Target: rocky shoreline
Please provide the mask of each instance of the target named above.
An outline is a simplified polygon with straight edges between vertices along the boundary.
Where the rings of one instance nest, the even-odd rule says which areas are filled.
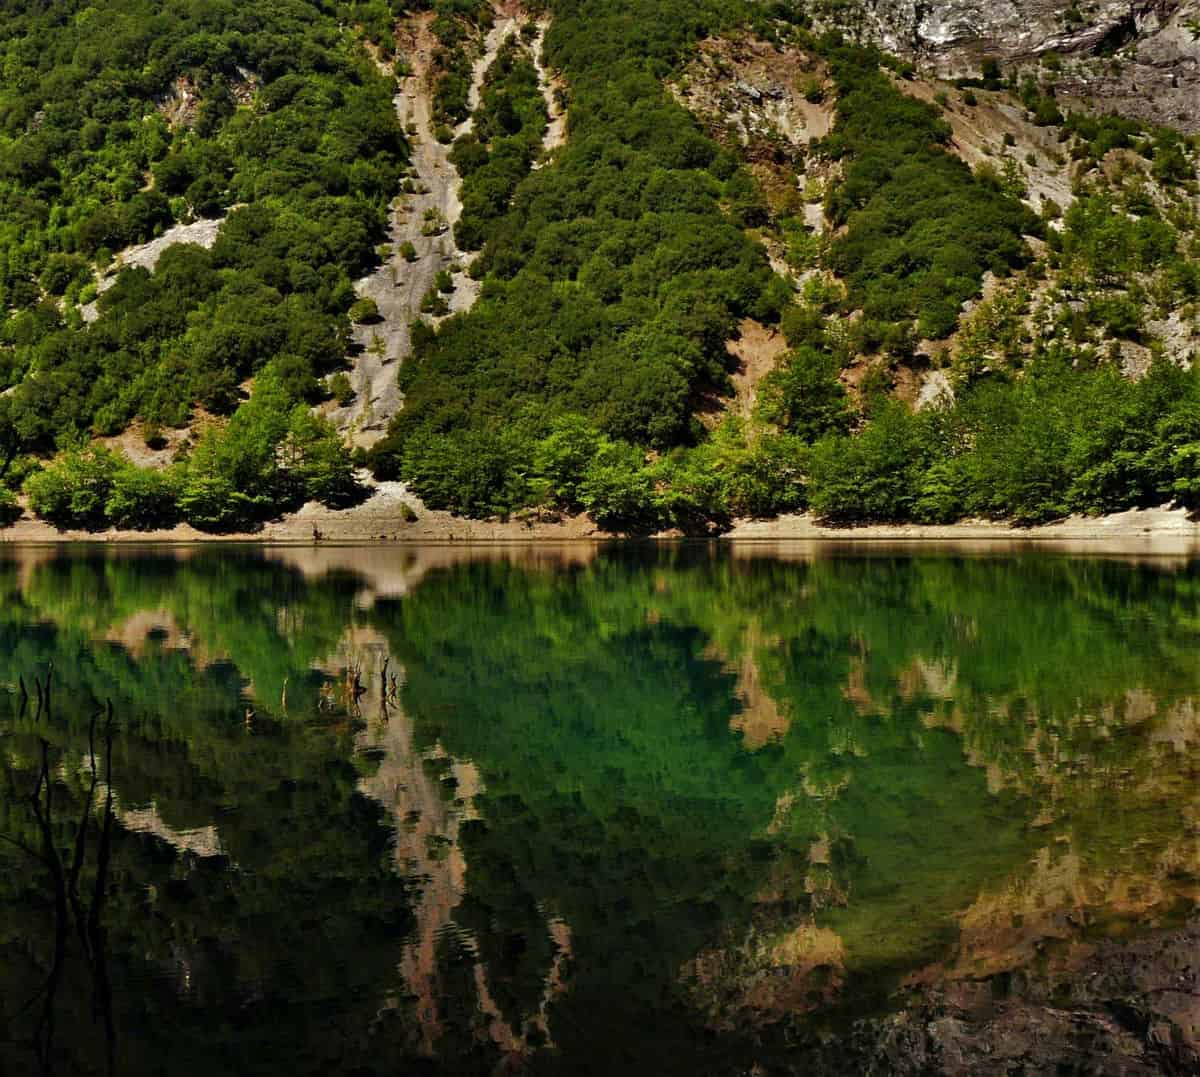
[[[474,520],[424,508],[402,483],[381,483],[356,507],[336,511],[313,502],[256,532],[212,534],[184,524],[160,531],[61,531],[47,522],[26,516],[0,533],[0,542],[15,544],[76,543],[161,543],[244,542],[287,545],[338,544],[387,544],[597,542],[635,537],[662,542],[694,537],[675,531],[649,536],[625,536],[602,530],[586,515],[547,519],[533,516],[503,520]],[[714,539],[765,549],[795,543],[947,543],[980,545],[996,551],[1033,544],[1070,545],[1083,551],[1113,550],[1171,554],[1200,553],[1200,525],[1183,509],[1162,507],[1095,517],[1074,516],[1035,528],[987,520],[968,520],[946,525],[894,524],[831,526],[808,514],[739,521]]]

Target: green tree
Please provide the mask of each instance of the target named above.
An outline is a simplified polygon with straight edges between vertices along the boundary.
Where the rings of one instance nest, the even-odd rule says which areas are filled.
[[[566,507],[577,507],[580,503],[579,490],[588,466],[606,441],[586,417],[571,412],[552,421],[550,433],[537,443],[533,459],[533,474],[546,485],[546,490],[550,497]]]
[[[348,316],[352,322],[359,324],[373,323],[380,320],[380,313],[376,301],[368,296],[362,296],[350,308]]]
[[[178,498],[179,512],[186,521],[200,530],[222,532],[233,531],[254,526],[263,507],[261,499],[255,499],[237,489],[229,477],[217,471],[207,469],[203,460],[191,464],[185,469]]]
[[[578,489],[579,500],[584,507],[603,528],[619,531],[652,531],[658,524],[652,476],[639,449],[625,442],[609,442],[601,446],[586,469]]]
[[[329,421],[313,412],[305,405],[299,404],[292,409],[286,434],[278,450],[279,463],[287,475],[287,481],[293,484],[304,500],[315,500],[331,506],[345,505],[353,500],[357,492],[351,457],[343,440]]]
[[[809,502],[814,512],[826,519],[851,522],[902,520],[910,516],[925,462],[918,421],[901,402],[889,402],[857,436],[831,435],[816,443],[812,448],[809,460]]]
[[[507,514],[526,504],[527,490],[525,471],[531,447],[517,433],[499,434],[467,429],[446,434],[416,433],[406,443],[404,449],[405,473],[413,490],[426,505],[478,517]]]
[[[0,527],[8,527],[17,521],[22,515],[23,510],[12,490],[6,487],[0,487]]]
[[[178,520],[179,481],[177,473],[171,470],[157,470],[130,465],[120,468],[114,475],[104,509],[106,518],[111,525],[122,529],[147,530],[172,527]]]
[[[769,373],[760,386],[757,407],[759,417],[806,442],[813,442],[829,434],[843,433],[848,429],[851,415],[846,392],[837,377],[838,365],[831,355],[806,345],[799,347],[787,355],[774,370]]]
[[[32,511],[60,528],[99,530],[107,525],[106,507],[116,475],[129,464],[122,456],[99,446],[70,449],[60,454],[43,469],[29,476],[24,485]]]

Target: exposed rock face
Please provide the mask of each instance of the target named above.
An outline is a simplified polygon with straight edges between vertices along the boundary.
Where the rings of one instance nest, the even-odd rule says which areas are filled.
[[[846,22],[849,28],[899,55],[934,66],[941,74],[977,74],[981,57],[989,55],[1010,63],[1034,61],[1048,53],[1056,53],[1070,62],[1057,79],[1060,95],[1083,99],[1091,109],[1116,111],[1152,122],[1167,123],[1189,131],[1200,131],[1200,0],[1099,0],[1081,5],[1062,0],[866,0]]]
[[[1183,928],[1159,933],[1132,943],[1109,942],[1082,948],[1084,955],[1071,969],[1052,974],[1029,972],[985,980],[964,980],[920,991],[910,1005],[889,1017],[858,1021],[850,1032],[830,1038],[813,1053],[803,1055],[803,1067],[795,1070],[810,1075],[865,1073],[904,1075],[982,1075],[1081,1073],[1127,1077],[1200,1073],[1200,985],[1196,960],[1200,939],[1196,922]]]

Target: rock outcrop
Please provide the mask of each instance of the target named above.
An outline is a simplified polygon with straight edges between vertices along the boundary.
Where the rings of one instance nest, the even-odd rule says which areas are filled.
[[[932,67],[943,75],[978,74],[981,57],[992,56],[1007,64],[1033,63],[1053,53],[1067,62],[1055,77],[1060,94],[1097,111],[1114,111],[1153,123],[1166,123],[1191,132],[1200,131],[1200,0],[1099,0],[1083,5],[1062,0],[863,0],[852,14],[841,19],[847,29],[899,55]]]
[[[860,1071],[917,1074],[1091,1073],[1127,1077],[1138,1075],[1196,1073],[1200,1064],[1200,984],[1195,957],[1200,938],[1196,922],[1177,930],[1161,932],[1129,944],[1113,941],[1100,944],[1071,973],[1060,975],[1017,974],[999,981],[966,981],[926,992],[912,1005],[886,1020],[861,1022],[852,1038]]]

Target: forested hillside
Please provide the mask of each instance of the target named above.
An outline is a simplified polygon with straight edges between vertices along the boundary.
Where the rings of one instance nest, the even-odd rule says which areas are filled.
[[[945,91],[933,102],[918,101],[905,87],[915,70],[812,22],[802,5],[686,5],[562,0],[547,43],[571,85],[571,139],[554,166],[525,181],[475,265],[486,281],[480,306],[423,338],[401,375],[408,403],[371,459],[378,474],[405,477],[426,503],[475,515],[510,512],[532,503],[590,512],[603,526],[631,530],[718,528],[733,517],[811,508],[826,519],[949,522],[970,514],[1037,522],[1074,511],[1101,512],[1196,498],[1200,397],[1185,338],[1171,358],[1146,327],[1155,320],[1194,325],[1197,294],[1195,144],[1173,132],[1124,120],[1060,113],[1052,79],[1003,74],[995,62],[950,90],[966,110],[981,97],[1010,101],[1036,126],[1058,128],[1056,152],[1073,187],[1071,208],[1028,197],[1022,163],[999,138],[995,160],[970,168],[956,151]],[[700,38],[750,34],[826,73],[806,89],[811,99],[832,98],[833,130],[799,149],[775,133],[743,145],[712,124],[706,134],[664,88]],[[727,340],[744,317],[780,323],[790,348],[761,386],[751,418],[701,422],[705,400],[730,392]],[[918,411],[895,398],[903,375],[922,377],[933,363],[946,390],[937,405]],[[757,153],[793,192],[771,199],[746,165]],[[796,187],[815,176],[824,227],[806,225]],[[1125,344],[1137,344],[1152,360],[1140,381],[1128,377],[1120,358]],[[768,270],[760,240],[786,251],[785,280]],[[988,284],[990,298],[962,321]]]
[[[34,507],[58,522],[97,525],[108,519],[145,526],[172,520],[177,500],[194,522],[227,527],[274,513],[297,496],[322,495],[349,482],[348,467],[333,475],[319,460],[341,456],[335,437],[304,406],[320,398],[319,376],[345,361],[353,277],[374,260],[388,202],[400,183],[407,150],[391,104],[392,80],[379,72],[333,5],[277,0],[253,4],[119,0],[100,9],[67,0],[46,5],[5,0],[0,25],[0,306],[8,312],[0,328],[0,378],[12,389],[0,402],[0,463],[11,488],[57,446],[71,449],[65,470],[90,469],[87,483],[57,483],[55,470],[30,479]],[[197,407],[236,418],[227,431],[218,424],[200,438],[186,465],[169,474],[139,475],[102,452],[81,449],[90,436],[119,433],[137,418],[148,442],[187,422]],[[229,214],[210,252],[192,244],[166,250],[153,273],[133,267],[98,298],[98,319],[85,327],[80,307],[96,297],[97,279],[119,248],[156,236],[175,222]],[[104,508],[114,480],[137,505],[133,515]],[[290,437],[292,466],[278,467],[277,450]],[[238,411],[253,377],[256,393]]]
[[[402,479],[425,506],[477,517],[585,512],[615,531],[722,530],[732,519],[810,509],[824,519],[952,521],[971,515],[1030,522],[1172,502],[1200,505],[1200,380],[1189,370],[1198,338],[1197,146],[1187,135],[1071,106],[1057,96],[1060,62],[1052,53],[1025,66],[983,58],[976,73],[948,83],[852,39],[844,5],[666,0],[554,0],[526,5],[524,29],[475,73],[493,9],[474,0],[434,0],[433,131],[463,181],[453,237],[479,287],[478,302],[449,303],[450,273],[426,297],[398,372],[405,403],[365,459],[377,480]],[[245,6],[118,1],[103,14],[79,4],[3,0],[4,81],[0,86],[0,235],[0,439],[8,515],[22,490],[34,511],[61,525],[152,527],[182,519],[212,530],[247,528],[312,498],[341,506],[360,497],[349,454],[318,406],[350,390],[338,371],[354,359],[347,317],[372,318],[352,284],[383,257],[393,199],[415,186],[392,98],[418,58],[394,52],[419,7],[283,1]],[[154,267],[102,277],[115,251],[201,217],[225,218],[212,246],[171,246]],[[171,467],[140,471],[93,440],[133,430],[151,446],[185,430]],[[546,20],[544,53],[567,111],[567,142],[546,157],[547,92],[528,48]],[[786,342],[752,378],[738,370],[738,336],[765,327]],[[794,106],[825,117],[826,130],[798,134],[778,117]],[[737,64],[738,50],[759,56],[769,77],[757,89]],[[716,71],[704,106],[698,55]]]
[[[582,504],[605,518],[637,516],[642,506],[620,500],[639,496],[643,447],[661,451],[699,440],[692,395],[698,385],[724,377],[725,344],[740,316],[777,319],[790,290],[770,272],[764,252],[722,208],[722,197],[747,177],[667,94],[662,81],[696,33],[724,25],[730,5],[580,3],[557,4],[546,47],[570,86],[570,138],[553,163],[522,182],[504,219],[494,224],[473,270],[485,277],[481,302],[470,312],[417,339],[416,354],[400,373],[407,400],[388,437],[371,454],[377,473],[407,477],[426,503],[476,513],[508,512],[539,500],[556,499],[569,508]],[[594,459],[603,470],[585,491],[578,467]],[[593,491],[610,478],[620,487],[603,496]],[[538,456],[537,475],[528,466]]]

